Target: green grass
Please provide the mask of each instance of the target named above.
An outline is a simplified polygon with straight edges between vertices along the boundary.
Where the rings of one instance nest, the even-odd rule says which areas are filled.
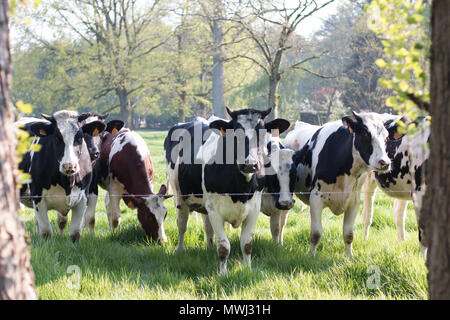
[[[103,199],[105,193],[102,189],[97,206],[95,235],[84,233],[78,243],[71,244],[67,227],[63,236],[57,235],[56,214],[52,210],[49,214],[54,232],[52,239],[45,240],[34,233],[34,213],[27,208],[24,216],[27,230],[31,237],[32,262],[39,299],[423,299],[427,298],[426,269],[417,238],[417,230],[413,208],[409,203],[406,221],[406,241],[398,243],[392,211],[393,200],[378,192],[375,205],[375,212],[369,240],[364,239],[361,213],[356,220],[353,258],[346,257],[342,235],[343,216],[334,216],[327,208],[323,215],[324,234],[315,257],[309,256],[309,226],[307,208],[301,205],[299,199],[289,215],[284,235],[284,245],[280,246],[273,243],[270,236],[269,218],[261,214],[256,224],[251,269],[243,266],[239,243],[239,229],[232,229],[229,235],[231,246],[227,276],[219,276],[218,271],[218,260],[215,249],[206,249],[202,220],[197,214],[191,216],[185,239],[186,250],[182,253],[175,252],[178,239],[176,213],[172,198],[166,201],[168,212],[165,224],[168,243],[162,246],[151,244],[139,224],[136,214],[122,203],[122,223],[114,233],[109,229]],[[166,132],[148,132],[139,132],[148,143],[156,170],[155,189],[167,181],[163,153],[163,140]],[[374,289],[367,285],[373,279],[372,266],[379,269],[380,286]],[[77,265],[80,271],[79,283],[76,274],[67,272],[70,265]]]

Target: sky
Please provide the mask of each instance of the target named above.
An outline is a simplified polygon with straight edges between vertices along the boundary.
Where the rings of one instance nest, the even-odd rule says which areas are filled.
[[[315,31],[319,30],[324,20],[330,15],[335,13],[338,6],[348,0],[335,0],[335,1],[318,11],[318,12],[302,21],[296,31],[297,34],[301,35],[306,38],[309,38]],[[36,25],[35,22],[29,19],[25,16],[18,13],[19,19],[23,21],[26,20],[31,21],[30,27],[36,32],[45,38],[53,38],[53,34],[52,30],[48,29],[47,27]],[[12,25],[11,30],[11,40],[14,48],[14,44],[18,39],[17,30]],[[294,5],[299,0],[285,0],[287,3],[292,2]],[[328,0],[316,0],[319,5],[327,1]]]

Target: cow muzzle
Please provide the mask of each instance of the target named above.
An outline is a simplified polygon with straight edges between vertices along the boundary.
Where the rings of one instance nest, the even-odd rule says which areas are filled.
[[[61,167],[62,167],[62,170],[65,175],[69,176],[73,175],[78,172],[78,166],[76,163],[72,162],[66,162],[68,163],[63,163]]]
[[[283,201],[277,202],[277,208],[281,210],[287,210],[291,209],[294,205],[294,201],[295,202],[293,199],[288,201]]]

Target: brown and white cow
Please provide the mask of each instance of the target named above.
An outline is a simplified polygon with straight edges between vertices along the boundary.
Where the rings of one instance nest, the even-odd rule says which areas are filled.
[[[100,172],[99,182],[100,186],[107,190],[105,201],[109,224],[112,229],[116,229],[120,225],[121,215],[119,204],[122,198],[129,208],[137,209],[139,221],[146,233],[152,240],[166,242],[163,222],[167,214],[167,211],[163,203],[164,199],[171,197],[166,195],[167,188],[163,184],[157,194],[153,194],[153,187],[154,169],[148,148],[145,142],[139,134],[123,127],[119,132],[115,127],[107,126],[108,133],[103,136],[102,146],[99,160]]]

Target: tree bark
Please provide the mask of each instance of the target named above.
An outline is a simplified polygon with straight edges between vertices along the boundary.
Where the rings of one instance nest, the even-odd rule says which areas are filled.
[[[269,78],[269,84],[268,103],[268,107],[273,109],[272,111],[269,115],[268,119],[273,119],[278,118],[279,93],[279,86],[281,78],[279,75],[274,75]]]
[[[432,120],[430,142],[430,156],[426,176],[427,188],[421,212],[419,224],[424,227],[426,244],[428,248],[427,259],[429,295],[429,299],[450,299],[450,197],[450,147],[448,140],[450,133],[450,49],[448,41],[448,33],[450,29],[450,19],[448,15],[450,11],[450,1],[434,0],[432,6],[431,24],[432,28],[431,63],[431,81],[430,94],[431,102],[429,106],[429,110]]]
[[[119,98],[120,108],[120,117],[122,121],[124,121],[125,125],[124,126],[130,129],[134,129],[132,120],[131,109],[131,105],[127,89],[121,87],[116,89],[116,93]]]
[[[220,19],[222,15],[223,5],[222,0],[217,0],[216,12],[211,28],[214,47],[213,52],[212,85],[213,107],[214,115],[221,118],[225,118],[224,99],[224,56],[222,48],[223,40],[223,32]]]
[[[14,114],[10,93],[11,75],[11,63],[8,20],[8,12],[9,8],[7,0],[0,0],[0,7],[0,195],[0,299],[36,299],[33,274],[30,261],[30,250],[25,239],[25,230],[18,214],[18,189],[16,141],[13,128]]]

